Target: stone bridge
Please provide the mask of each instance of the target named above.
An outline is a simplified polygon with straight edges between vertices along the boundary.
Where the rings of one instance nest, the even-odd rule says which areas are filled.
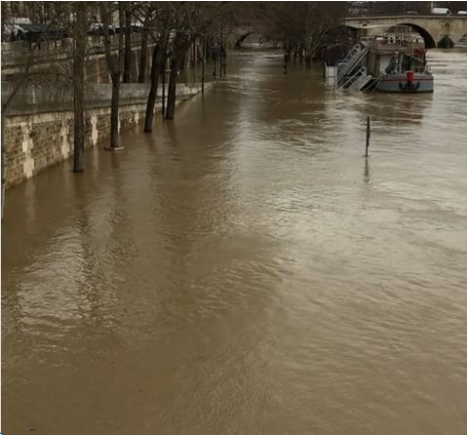
[[[384,32],[392,27],[401,26],[409,26],[421,35],[424,39],[427,48],[434,48],[440,46],[455,46],[463,36],[467,34],[467,16],[463,15],[424,15],[408,14],[406,15],[376,16],[356,17],[349,17],[344,20],[345,26],[364,31],[368,36]]]

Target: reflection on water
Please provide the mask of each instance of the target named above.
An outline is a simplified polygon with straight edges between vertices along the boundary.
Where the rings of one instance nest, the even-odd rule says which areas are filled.
[[[364,171],[364,176],[363,178],[365,183],[368,184],[371,182],[370,167],[368,158],[365,158]]]
[[[155,136],[142,135],[137,128],[122,135],[125,153],[110,155],[96,149],[88,151],[86,174],[72,175],[69,163],[52,169],[9,192],[2,244],[3,433],[98,434],[160,433],[165,434],[403,434],[438,435],[467,433],[465,402],[467,395],[467,295],[467,230],[467,154],[465,149],[467,53],[453,50],[429,52],[436,79],[436,93],[421,96],[324,92],[319,72],[291,71],[284,77],[279,53],[232,54],[228,76],[206,95],[181,106],[174,123],[157,123]],[[373,116],[370,158],[364,159],[366,114]]]

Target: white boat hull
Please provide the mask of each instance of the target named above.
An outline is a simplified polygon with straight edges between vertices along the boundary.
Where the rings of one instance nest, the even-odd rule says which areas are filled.
[[[415,73],[412,80],[408,80],[406,73],[394,74],[380,77],[376,86],[376,90],[383,92],[412,93],[416,93],[433,92],[434,88],[434,76],[428,73]]]

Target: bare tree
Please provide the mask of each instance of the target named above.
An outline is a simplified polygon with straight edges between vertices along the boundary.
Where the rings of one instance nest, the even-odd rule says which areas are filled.
[[[116,60],[112,56],[110,30],[110,18],[113,11],[113,6],[114,2],[102,2],[102,6],[101,11],[104,29],[104,43],[106,60],[112,84],[111,105],[110,128],[110,147],[107,147],[108,150],[117,150],[123,148],[119,144],[118,128],[119,122],[119,103],[120,85],[123,68],[124,55],[123,50],[124,34],[120,31],[118,34],[118,50]],[[123,30],[125,18],[123,2],[118,2],[119,28]]]
[[[73,77],[74,125],[74,157],[73,172],[80,172],[84,171],[84,132],[85,128],[84,113],[84,72],[87,35],[86,37],[87,17],[87,6],[86,2],[76,2],[74,6],[76,15],[74,37],[73,70]]]
[[[41,43],[47,42],[48,33],[57,23],[65,21],[64,16],[69,14],[69,10],[70,2],[61,2],[48,8],[47,23],[40,36],[32,46],[30,51],[25,55],[26,59],[22,65],[20,73],[12,80],[13,84],[11,92],[5,98],[1,105],[1,192],[2,220],[4,215],[6,187],[6,159],[5,122],[7,115],[19,93],[28,83],[34,79],[42,79],[46,78],[50,79],[53,75],[52,71],[57,59],[52,55],[41,60],[49,67],[37,70],[33,69],[36,65],[36,48],[40,47]],[[17,2],[2,2],[2,11],[1,30],[3,34],[11,16],[12,3]],[[38,4],[43,2],[28,2],[37,4],[31,7],[30,13],[33,14],[37,9],[43,11],[45,6]]]
[[[176,97],[176,91],[179,72],[182,66],[187,53],[190,48],[199,38],[213,31],[221,21],[221,17],[228,11],[227,2],[172,2],[175,17],[174,22],[174,31],[175,35],[172,44],[169,81],[165,119],[173,119],[175,115]]]
[[[172,56],[171,54],[170,72],[167,99],[167,106],[165,116],[166,119],[173,119],[175,114],[176,96],[176,90],[178,79],[178,75],[186,53],[190,46],[194,40],[193,36],[188,33],[179,33],[174,37]]]
[[[325,3],[313,1],[307,1],[305,2],[279,2],[274,11],[276,15],[272,29],[282,37],[287,53],[287,59],[290,59],[293,50],[302,62],[303,59],[307,68],[311,68],[312,60],[321,44],[324,36],[330,29],[339,23],[345,7],[344,2],[329,2]]]
[[[144,26],[142,31],[141,38],[140,57],[139,70],[138,83],[145,83],[146,79],[147,60],[148,44],[148,31]]]
[[[167,61],[167,53],[170,36],[171,25],[172,21],[171,7],[163,2],[151,2],[145,11],[145,18],[146,28],[151,38],[155,43],[153,51],[150,76],[150,90],[148,96],[145,115],[144,132],[152,132],[155,105],[158,91],[159,79]]]
[[[132,52],[131,43],[132,21],[132,13],[130,9],[131,7],[131,2],[124,2],[125,10],[125,25],[124,29],[120,26],[120,32],[124,32],[124,42],[125,46],[124,53],[124,59],[123,82],[126,83],[131,83],[131,70]]]

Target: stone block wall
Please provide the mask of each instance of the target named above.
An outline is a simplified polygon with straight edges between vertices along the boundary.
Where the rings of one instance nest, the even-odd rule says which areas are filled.
[[[73,112],[69,110],[60,111],[13,115],[5,118],[4,134],[5,142],[6,165],[5,176],[8,188],[34,176],[51,165],[58,164],[73,155]],[[87,109],[85,115],[85,147],[92,147],[109,138],[110,134],[110,107],[106,107]],[[146,107],[145,102],[120,106],[119,117],[119,129],[133,126],[143,119]],[[177,96],[180,103],[199,92],[199,87],[192,88],[181,85]],[[160,110],[160,105],[156,105],[156,110]]]
[[[59,163],[73,155],[73,112],[69,111],[60,112],[13,116],[6,119],[5,132],[6,154],[6,181],[8,187],[15,185],[35,175],[50,166]],[[91,147],[108,138],[110,131],[110,109],[105,108],[87,110],[85,121],[85,147]],[[124,121],[124,127],[137,124],[145,108],[144,104],[122,107],[120,111],[120,119]]]

